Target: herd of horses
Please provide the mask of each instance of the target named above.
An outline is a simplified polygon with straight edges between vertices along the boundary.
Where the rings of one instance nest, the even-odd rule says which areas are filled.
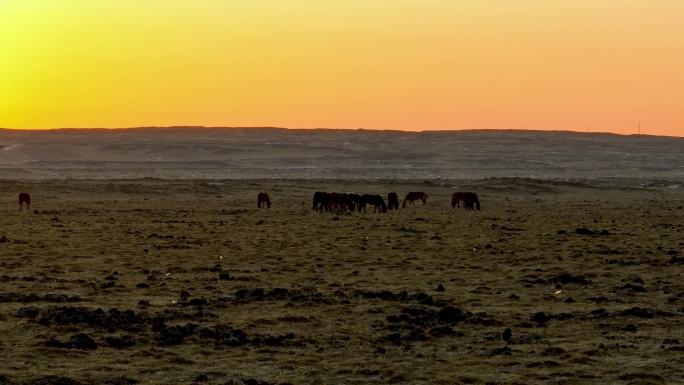
[[[399,202],[398,195],[394,192],[387,193],[387,204],[381,195],[373,194],[365,194],[361,195],[354,193],[349,193],[323,192],[317,191],[313,197],[313,210],[321,212],[326,211],[351,211],[366,212],[366,206],[373,206],[373,212],[380,212],[385,213],[389,210],[399,210]],[[461,207],[461,201],[465,210],[480,210],[480,202],[476,194],[472,192],[453,192],[451,203],[452,208]],[[402,201],[401,205],[403,209],[409,205],[413,207],[416,201],[420,201],[425,204],[429,194],[422,192],[409,192]],[[260,192],[257,197],[257,208],[271,208],[270,196],[264,192]],[[19,211],[25,208],[30,210],[31,198],[28,192],[21,192],[19,195]]]
[[[385,213],[389,210],[399,210],[399,200],[398,195],[394,192],[387,193],[387,204],[381,195],[373,194],[366,194],[327,192],[318,191],[314,193],[312,209],[319,212],[330,211],[334,212],[347,211],[356,211],[365,213],[367,207],[373,207],[373,213],[378,212]],[[451,203],[452,208],[461,207],[462,202],[464,210],[481,210],[480,202],[476,193],[470,192],[453,192]],[[429,195],[423,192],[408,192],[400,205],[405,209],[409,205],[414,208],[416,201],[421,201],[424,206]],[[257,208],[271,208],[270,196],[264,192],[258,193],[257,202]]]

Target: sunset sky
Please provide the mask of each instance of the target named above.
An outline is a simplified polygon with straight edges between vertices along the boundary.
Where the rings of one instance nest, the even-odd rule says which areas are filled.
[[[636,133],[640,121],[643,133],[684,136],[684,0],[190,0],[0,0],[0,127],[19,128],[159,126],[168,125],[319,127],[420,130],[447,129],[515,128]]]

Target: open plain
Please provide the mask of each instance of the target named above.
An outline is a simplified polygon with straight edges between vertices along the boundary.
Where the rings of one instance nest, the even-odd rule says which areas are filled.
[[[380,383],[409,384],[665,384],[684,383],[684,191],[680,181],[631,179],[551,180],[496,178],[465,180],[164,180],[150,178],[133,180],[4,180],[0,185],[3,194],[0,225],[0,384],[357,384]],[[430,195],[426,204],[387,213],[313,212],[310,197],[318,190],[369,193],[424,191]],[[481,211],[451,210],[449,198],[452,191],[477,191],[483,206]],[[18,211],[16,193],[29,190],[34,201],[30,210]],[[273,203],[272,209],[256,209],[256,194],[267,190]]]

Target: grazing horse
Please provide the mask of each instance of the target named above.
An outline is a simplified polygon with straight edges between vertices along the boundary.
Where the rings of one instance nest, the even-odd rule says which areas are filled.
[[[260,192],[257,199],[258,201],[258,208],[264,208],[262,207],[270,208],[271,206],[270,198],[268,194],[264,192]]]
[[[28,192],[23,192],[21,193],[20,193],[18,198],[19,200],[19,208],[20,212],[23,208],[24,203],[25,204],[27,210],[30,209],[31,198]]]
[[[463,202],[463,206],[465,210],[471,210],[475,209],[480,210],[480,202],[478,197],[476,193],[470,192],[456,192],[452,194],[452,203],[451,201],[452,208],[459,207],[460,209],[460,202]]]
[[[356,210],[360,211],[361,209],[361,196],[358,194],[354,193],[350,193],[345,195],[349,196],[348,197],[351,203],[350,207],[351,211],[355,211]]]
[[[379,209],[382,213],[386,213],[388,208],[383,199],[380,195],[365,194],[361,196],[361,207],[359,210],[363,209],[364,214],[366,211],[366,205],[374,205],[374,213]]]
[[[320,211],[324,211],[322,210],[326,207],[327,197],[328,193],[318,191],[314,193],[313,202],[313,210]]]
[[[313,199],[313,209],[317,211],[334,211],[338,212],[348,210],[354,211],[356,207],[354,200],[354,196],[357,194],[343,194],[334,192],[330,193],[324,192],[315,192]]]
[[[398,196],[395,192],[391,192],[389,193],[388,194],[388,206],[389,210],[393,210],[394,209],[398,210],[399,208],[399,203]]]
[[[423,192],[409,192],[404,199],[402,203],[402,208],[406,208],[408,202],[409,203],[410,203],[413,208],[414,204],[414,201],[419,200],[421,200],[423,204],[426,204],[426,199],[429,195]]]

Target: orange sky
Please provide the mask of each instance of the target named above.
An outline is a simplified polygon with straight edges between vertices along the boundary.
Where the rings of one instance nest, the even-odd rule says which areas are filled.
[[[684,136],[684,0],[304,0],[23,0],[0,1],[0,127],[27,128],[174,125],[320,127],[422,130],[429,129],[518,128],[636,133],[640,121],[643,133]]]

